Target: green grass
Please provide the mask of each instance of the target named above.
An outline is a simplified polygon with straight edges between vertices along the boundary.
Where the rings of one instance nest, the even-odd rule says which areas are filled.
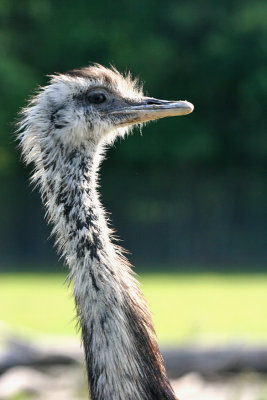
[[[160,342],[167,343],[193,341],[223,341],[234,340],[267,341],[267,320],[266,316],[267,302],[267,274],[249,275],[175,274],[142,274],[140,278],[142,287],[151,309],[156,329]],[[0,279],[0,320],[16,331],[30,333],[42,333],[54,335],[75,335],[74,307],[70,291],[64,283],[65,274],[1,274]]]

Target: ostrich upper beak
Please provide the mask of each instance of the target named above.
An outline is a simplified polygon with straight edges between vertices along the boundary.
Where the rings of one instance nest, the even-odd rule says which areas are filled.
[[[144,97],[141,102],[135,103],[112,112],[118,116],[120,120],[118,124],[120,126],[124,126],[128,125],[141,123],[161,118],[172,116],[176,116],[185,115],[190,113],[194,110],[194,106],[190,102],[184,101],[171,101],[161,100],[153,98],[148,97]]]

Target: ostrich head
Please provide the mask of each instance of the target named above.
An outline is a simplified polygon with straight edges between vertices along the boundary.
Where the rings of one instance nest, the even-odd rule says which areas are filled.
[[[90,150],[99,144],[107,144],[113,141],[118,136],[122,137],[129,131],[133,125],[169,116],[184,115],[193,112],[193,105],[186,101],[166,101],[144,96],[141,88],[136,80],[131,79],[130,75],[123,76],[115,69],[108,69],[98,64],[81,70],[73,70],[66,73],[52,76],[50,84],[46,87],[32,100],[31,107],[26,110],[24,123],[32,126],[34,132],[51,132],[51,139],[73,149],[86,148]]]

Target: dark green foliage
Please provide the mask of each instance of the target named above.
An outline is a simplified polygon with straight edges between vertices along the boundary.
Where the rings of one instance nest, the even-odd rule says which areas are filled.
[[[113,171],[114,177],[119,169],[145,168],[150,174],[151,188],[159,170],[164,174],[182,169],[185,179],[189,168],[193,186],[198,177],[192,170],[215,170],[228,177],[243,169],[260,177],[259,203],[263,203],[260,193],[266,192],[264,185],[264,172],[266,168],[267,152],[266,124],[267,120],[267,45],[267,3],[263,0],[246,0],[215,2],[211,0],[186,1],[166,0],[104,0],[98,1],[78,0],[74,1],[30,0],[2,0],[0,7],[0,129],[0,175],[4,179],[2,187],[7,193],[0,202],[2,209],[8,206],[7,197],[19,191],[25,203],[26,182],[14,188],[15,180],[25,182],[25,172],[18,162],[19,156],[14,149],[13,133],[16,114],[38,85],[46,83],[45,75],[87,65],[91,62],[112,63],[121,71],[129,70],[144,79],[146,92],[158,98],[175,99],[187,99],[196,105],[194,113],[187,117],[163,120],[146,127],[142,139],[137,133],[109,152],[110,158],[104,165],[104,170]],[[106,193],[107,203],[117,204],[110,193]],[[16,222],[14,210],[11,205],[11,224],[15,226]]]
[[[0,9],[1,27],[0,45],[1,49],[0,69],[1,99],[0,119],[1,129],[1,155],[10,168],[10,123],[18,110],[35,87],[45,82],[44,75],[86,65],[94,60],[107,65],[111,62],[121,70],[130,70],[144,78],[146,90],[154,96],[166,98],[187,98],[195,104],[196,110],[193,115],[175,122],[165,121],[147,129],[146,134],[140,146],[140,139],[136,137],[122,145],[118,156],[129,163],[149,160],[196,164],[200,162],[229,163],[253,162],[264,163],[267,155],[267,141],[264,129],[266,120],[267,60],[267,27],[266,22],[267,2],[254,0],[217,3],[209,0],[193,2],[148,0],[124,1],[64,1],[54,2],[47,0],[38,1],[28,0],[22,2],[10,1],[3,2]],[[153,142],[150,136],[153,129]]]

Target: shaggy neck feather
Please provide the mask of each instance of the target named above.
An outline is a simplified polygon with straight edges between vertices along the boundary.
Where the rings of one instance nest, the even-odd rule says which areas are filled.
[[[72,151],[62,144],[43,151],[42,168],[39,172],[44,200],[48,210],[48,217],[54,226],[53,230],[60,253],[64,256],[70,269],[70,277],[74,283],[74,294],[78,316],[80,323],[85,351],[89,386],[92,400],[169,400],[175,397],[167,379],[161,356],[156,343],[150,317],[141,293],[129,267],[119,248],[112,244],[111,232],[106,223],[104,212],[98,199],[96,179],[98,165],[100,159],[97,147],[88,154],[84,148]]]

